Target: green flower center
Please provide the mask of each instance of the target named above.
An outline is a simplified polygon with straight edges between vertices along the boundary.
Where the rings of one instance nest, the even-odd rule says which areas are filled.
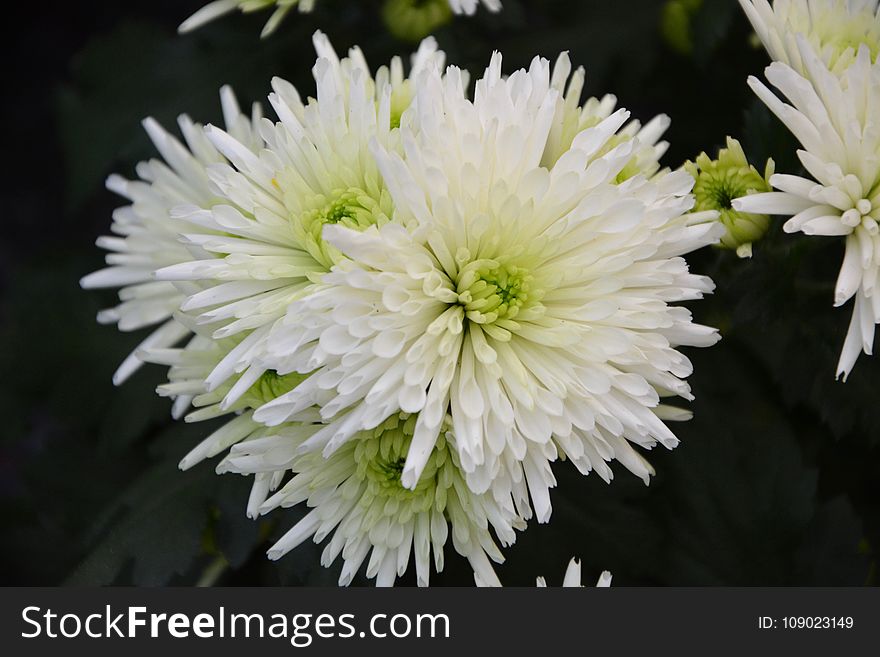
[[[732,209],[732,200],[744,196],[752,190],[767,190],[767,183],[756,171],[749,167],[721,167],[702,170],[698,176],[694,187],[697,209],[702,210],[714,210],[723,211]]]
[[[442,432],[423,472],[414,490],[409,490],[402,485],[401,478],[418,416],[401,413],[391,417],[375,429],[362,432],[356,443],[354,455],[358,476],[367,483],[367,491],[362,502],[372,504],[378,498],[414,505],[413,511],[422,511],[436,505],[439,511],[445,506],[445,492],[452,484],[451,478],[443,472],[450,461],[449,449]]]
[[[473,261],[461,269],[458,278],[456,290],[460,304],[464,307],[466,316],[472,321],[482,324],[489,324],[501,320],[510,320],[515,318],[521,310],[540,296],[534,288],[534,278],[527,269],[512,264],[490,259]]]
[[[773,170],[773,161],[768,161],[764,177],[749,164],[739,142],[728,137],[727,148],[720,149],[716,160],[712,160],[706,153],[699,154],[695,162],[688,162],[683,166],[695,179],[693,190],[695,201],[693,210],[697,212],[713,210],[718,212],[719,220],[728,230],[721,240],[721,246],[732,249],[742,254],[750,253],[750,244],[761,237],[766,231],[769,224],[769,216],[736,211],[731,205],[734,200],[755,192],[766,192],[771,190],[768,180]]]
[[[255,382],[243,397],[248,407],[255,408],[274,400],[292,390],[308,378],[308,374],[293,373],[280,375],[274,370],[268,370]]]
[[[353,187],[335,190],[328,195],[317,194],[308,204],[309,208],[293,219],[294,227],[302,244],[316,260],[328,269],[338,262],[342,257],[338,250],[323,240],[322,232],[325,225],[338,224],[361,231],[373,225],[382,225],[388,221],[392,211],[391,198],[384,189],[378,195],[378,199],[360,188]]]
[[[861,14],[844,21],[836,22],[821,34],[819,40],[823,45],[831,47],[832,51],[831,68],[835,67],[842,55],[851,49],[853,54],[857,54],[860,46],[865,45],[869,48],[872,63],[876,61],[880,50],[880,31],[875,27],[873,16]],[[845,66],[848,62],[841,62]]]

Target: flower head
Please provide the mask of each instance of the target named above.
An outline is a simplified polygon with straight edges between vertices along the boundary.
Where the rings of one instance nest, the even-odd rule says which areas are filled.
[[[809,77],[809,71],[798,43],[798,34],[804,38],[832,73],[840,75],[854,62],[861,47],[867,47],[872,62],[876,60],[880,51],[880,0],[775,0],[772,5],[766,0],[739,0],[753,27],[773,60],[787,64],[800,74]]]
[[[764,235],[769,224],[768,215],[747,213],[735,210],[732,205],[733,200],[753,193],[770,191],[769,179],[774,170],[773,159],[767,161],[764,176],[749,164],[739,142],[728,136],[726,148],[719,150],[717,159],[713,160],[704,152],[698,156],[695,163],[689,161],[683,166],[695,179],[694,193],[696,201],[694,207],[696,211],[714,210],[718,212],[718,219],[727,229],[719,245],[729,249],[735,249],[739,257],[750,257],[752,253],[752,243]]]
[[[444,431],[430,451],[418,480],[412,488],[402,485],[401,476],[417,423],[417,416],[399,412],[370,430],[363,431],[327,458],[316,452],[301,454],[298,449],[320,426],[291,424],[276,429],[275,435],[239,442],[217,470],[266,476],[289,469],[293,477],[259,508],[263,514],[277,508],[305,504],[312,509],[268,551],[271,559],[278,559],[311,537],[317,544],[330,537],[320,562],[328,568],[340,555],[344,561],[339,583],[347,586],[369,555],[365,573],[380,586],[390,586],[414,562],[418,585],[428,586],[432,560],[437,573],[444,568],[444,548],[450,536],[455,550],[470,561],[476,576],[483,580],[498,583],[489,560],[504,561],[492,535],[493,530],[503,546],[515,541],[515,529],[524,529],[524,521],[518,517],[510,500],[498,499],[489,494],[474,494],[465,484],[452,442],[451,424],[445,420]]]
[[[770,184],[779,191],[753,195],[735,200],[732,205],[740,212],[777,214],[791,217],[784,225],[784,231],[845,238],[845,255],[836,286],[834,304],[840,306],[855,296],[855,307],[836,373],[846,379],[861,351],[871,355],[876,322],[880,322],[880,292],[877,287],[880,258],[880,127],[876,120],[880,101],[880,62],[873,61],[869,47],[861,46],[852,65],[838,77],[819,59],[805,39],[799,38],[798,47],[809,77],[804,77],[784,63],[773,63],[766,70],[766,77],[792,104],[785,103],[756,78],[749,78],[749,84],[761,99],[782,121],[804,147],[797,154],[810,177],[776,174],[770,178]]]
[[[216,340],[196,335],[184,348],[144,350],[141,355],[146,361],[169,366],[169,382],[159,387],[158,394],[171,397],[186,396],[195,408],[185,418],[189,423],[232,414],[232,419],[206,437],[181,460],[180,469],[188,469],[213,456],[229,451],[217,466],[218,473],[230,472],[253,476],[253,483],[246,510],[252,519],[278,508],[305,504],[314,509],[268,551],[271,559],[278,559],[310,537],[319,543],[332,534],[321,561],[328,568],[341,554],[344,562],[339,585],[348,585],[369,554],[366,577],[375,577],[378,585],[390,585],[408,569],[412,555],[419,585],[428,586],[432,561],[436,572],[444,570],[444,547],[450,536],[455,550],[469,560],[476,573],[488,582],[498,582],[489,559],[500,563],[504,560],[492,533],[504,547],[515,542],[515,531],[526,527],[512,496],[476,495],[466,487],[453,445],[454,436],[448,422],[413,490],[401,486],[401,474],[417,417],[399,414],[358,436],[327,459],[317,453],[299,454],[299,446],[321,428],[318,410],[302,415],[305,421],[269,428],[252,419],[254,409],[285,394],[309,377],[295,373],[283,375],[269,369],[227,408],[219,403],[234,384],[233,380],[210,392],[204,381],[217,364],[241,341],[239,337]]]
[[[272,426],[294,420],[316,404],[326,424],[301,446],[328,455],[399,412],[418,415],[400,481],[414,489],[447,422],[451,422],[459,461],[470,489],[479,494],[512,479],[519,499],[526,484],[539,521],[550,515],[551,462],[564,455],[585,473],[594,469],[607,481],[613,476],[606,462],[615,459],[647,481],[653,470],[631,445],[673,447],[678,441],[662,420],[686,416],[659,403],[663,395],[691,396],[685,380],[691,365],[676,347],[713,345],[716,331],[693,323],[689,312],[670,303],[700,297],[713,288],[709,279],[689,273],[682,255],[718,239],[721,226],[703,222],[714,215],[690,215],[692,178],[684,171],[651,178],[638,175],[618,184],[617,177],[640,146],[636,138],[606,148],[629,115],[622,109],[574,137],[569,149],[549,168],[541,165],[558,110],[559,92],[551,86],[550,62],[535,58],[530,68],[503,78],[497,53],[469,100],[461,71],[429,69],[420,80],[408,122],[401,126],[402,151],[394,151],[374,140],[373,150],[395,206],[397,220],[359,232],[337,225],[324,226],[324,239],[346,256],[321,278],[320,289],[294,303],[268,342],[267,362],[280,372],[315,372],[302,385],[257,410],[255,418]]]

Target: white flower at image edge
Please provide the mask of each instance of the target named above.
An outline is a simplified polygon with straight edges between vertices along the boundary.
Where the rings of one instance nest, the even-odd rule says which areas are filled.
[[[757,194],[734,200],[734,208],[740,211],[790,216],[784,227],[785,232],[845,238],[845,253],[835,289],[834,305],[839,307],[855,296],[853,315],[838,363],[837,375],[845,380],[861,352],[871,355],[876,323],[880,322],[880,290],[877,285],[880,268],[880,84],[880,63],[872,63],[870,50],[862,45],[853,64],[838,78],[827,68],[804,39],[800,37],[798,44],[809,79],[803,77],[784,63],[773,63],[766,70],[767,79],[792,103],[787,105],[755,77],[749,79],[750,86],[799,141],[804,149],[797,152],[800,161],[812,179],[793,175],[776,174],[770,178],[771,185],[779,191]]]
[[[809,77],[811,72],[803,59],[797,38],[805,38],[814,51],[835,75],[840,75],[854,62],[858,51],[863,46],[868,47],[872,61],[876,61],[880,50],[880,0],[775,0],[772,5],[766,0],[739,0],[741,6],[772,59],[787,64],[800,74]]]
[[[618,185],[615,178],[640,146],[634,138],[606,151],[604,147],[629,116],[623,109],[580,133],[550,170],[540,165],[561,97],[551,86],[550,62],[536,58],[530,68],[502,78],[500,55],[496,54],[470,101],[459,69],[428,70],[421,80],[407,121],[401,125],[403,156],[374,141],[371,146],[396,207],[398,221],[358,232],[339,225],[324,226],[324,239],[346,256],[321,278],[322,288],[295,302],[270,338],[264,366],[281,372],[314,372],[301,386],[256,410],[254,418],[271,426],[296,420],[316,406],[327,425],[302,444],[301,451],[320,450],[326,456],[396,413],[419,413],[401,477],[405,487],[416,486],[449,415],[459,459],[472,491],[480,493],[499,483],[517,485],[517,500],[529,494],[540,522],[550,516],[549,490],[555,483],[549,464],[564,455],[584,474],[594,470],[608,482],[613,474],[606,462],[615,459],[647,482],[654,470],[631,445],[649,449],[659,442],[670,449],[679,442],[662,420],[688,418],[690,414],[660,403],[663,396],[693,397],[685,380],[693,368],[677,346],[709,346],[718,340],[716,330],[693,323],[690,312],[669,303],[699,298],[714,288],[708,278],[691,274],[682,255],[718,240],[722,229],[709,214],[690,214],[692,178],[684,171],[646,179],[640,174]]]

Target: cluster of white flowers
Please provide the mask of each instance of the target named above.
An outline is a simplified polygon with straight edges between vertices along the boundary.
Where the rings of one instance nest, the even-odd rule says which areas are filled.
[[[190,32],[212,21],[237,9],[245,13],[263,10],[274,7],[274,11],[262,30],[261,36],[265,37],[274,32],[289,12],[295,7],[302,13],[311,12],[314,8],[316,0],[213,0],[184,21],[178,28],[181,33]],[[502,8],[501,0],[448,0],[449,8],[456,14],[474,15],[481,4],[490,11],[497,12]]]
[[[790,101],[786,104],[754,76],[748,84],[798,140],[803,148],[797,154],[807,176],[780,174],[770,176],[770,183],[777,191],[752,195],[733,201],[735,210],[788,216],[784,231],[845,238],[845,254],[835,290],[834,303],[837,307],[855,297],[853,314],[836,373],[846,379],[861,352],[871,355],[876,324],[880,322],[880,125],[880,7],[879,0],[777,0],[772,7],[764,0],[740,1],[774,61],[766,70],[766,78]]]
[[[554,64],[536,57],[528,68],[503,76],[501,54],[494,55],[470,97],[468,73],[446,63],[432,38],[422,42],[406,76],[399,58],[372,74],[357,47],[340,60],[324,35],[316,33],[315,96],[305,101],[291,84],[275,78],[269,101],[279,120],[243,116],[228,89],[221,92],[227,130],[180,119],[185,145],[148,119],[146,127],[164,160],[140,164],[135,183],[112,177],[108,186],[133,202],[114,214],[113,237],[101,238],[109,267],[83,279],[84,287],[121,286],[119,306],[100,315],[126,329],[160,324],[119,370],[120,382],[143,360],[169,366],[168,382],[159,388],[188,423],[227,415],[229,420],[182,459],[182,469],[226,452],[217,470],[253,476],[249,516],[302,504],[310,509],[268,553],[276,559],[306,540],[327,541],[322,564],[343,560],[340,584],[348,584],[361,568],[379,584],[391,584],[413,564],[420,586],[443,567],[446,543],[469,560],[479,583],[500,584],[492,566],[530,518],[550,520],[554,464],[567,459],[577,470],[611,481],[613,460],[647,482],[654,471],[639,451],[679,442],[665,422],[690,417],[665,398],[693,398],[686,380],[693,368],[679,347],[712,345],[719,337],[714,329],[699,325],[679,302],[697,299],[714,288],[709,278],[690,273],[684,255],[717,241],[725,231],[713,212],[693,213],[692,175],[659,168],[667,117],[640,125],[610,97],[580,101],[584,77],[563,54]]]

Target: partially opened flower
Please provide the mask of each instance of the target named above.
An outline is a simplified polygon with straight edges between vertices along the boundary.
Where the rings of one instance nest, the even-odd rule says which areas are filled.
[[[880,63],[872,61],[871,51],[862,45],[853,63],[839,77],[826,67],[804,38],[797,41],[809,80],[781,62],[772,64],[766,69],[766,77],[792,104],[786,104],[756,78],[749,78],[750,86],[799,141],[804,149],[798,151],[799,158],[810,177],[776,174],[769,181],[778,191],[744,197],[733,202],[734,209],[743,212],[777,214],[791,217],[784,225],[785,232],[845,238],[845,254],[835,290],[834,304],[839,307],[855,296],[853,315],[838,364],[837,375],[846,379],[861,351],[871,355],[876,323],[880,322],[880,291],[877,286],[880,262],[880,124],[876,121],[880,110]]]
[[[182,33],[190,32],[212,21],[237,9],[245,13],[268,9],[274,7],[275,9],[261,32],[262,37],[268,36],[274,32],[289,12],[295,7],[301,12],[311,12],[314,8],[316,0],[214,0],[200,9],[181,24],[178,29]],[[460,14],[473,15],[481,4],[494,13],[501,10],[501,0],[440,0],[447,3],[453,13]],[[432,11],[427,20],[436,20],[438,14]]]
[[[802,75],[809,77],[810,73],[797,41],[800,34],[835,75],[841,75],[854,61],[861,46],[867,47],[872,61],[876,61],[880,48],[880,0],[775,0],[772,5],[766,0],[739,0],[753,27],[773,60],[787,64]]]
[[[144,120],[144,127],[163,159],[139,163],[137,170],[139,180],[131,181],[117,175],[109,176],[107,188],[130,200],[132,204],[117,209],[113,215],[112,235],[99,238],[98,245],[110,252],[106,257],[108,267],[84,277],[80,284],[85,288],[119,287],[120,304],[99,314],[98,321],[102,323],[116,323],[121,331],[131,331],[158,325],[156,329],[140,344],[138,348],[169,347],[184,338],[191,332],[173,317],[186,295],[198,291],[197,285],[178,285],[154,279],[156,269],[191,260],[196,256],[179,241],[179,232],[186,224],[172,218],[172,209],[182,203],[209,209],[223,201],[209,181],[208,169],[226,160],[206,137],[201,127],[184,114],[177,120],[186,143],[182,143],[151,118]],[[221,89],[221,102],[228,132],[238,140],[243,150],[256,151],[263,145],[256,128],[261,116],[259,106],[254,106],[251,118],[243,116],[230,88]],[[134,351],[120,366],[113,377],[118,385],[129,377],[142,363]]]
[[[770,191],[769,179],[775,170],[773,159],[767,161],[763,175],[750,165],[740,144],[735,138],[727,137],[727,148],[719,149],[717,158],[713,160],[704,152],[697,157],[695,162],[686,162],[684,167],[695,179],[694,195],[696,200],[695,211],[714,210],[718,212],[718,219],[727,229],[718,246],[734,249],[739,257],[752,257],[752,243],[763,236],[769,225],[769,215],[742,212],[733,208],[732,203],[734,199],[754,193]]]
[[[662,420],[687,418],[687,414],[660,403],[663,396],[692,397],[686,381],[692,367],[678,346],[709,346],[719,338],[713,329],[693,323],[690,312],[670,303],[699,298],[713,288],[710,279],[690,273],[682,255],[719,239],[721,226],[704,221],[716,215],[690,215],[692,178],[683,171],[648,179],[640,174],[618,185],[617,177],[640,146],[636,138],[605,148],[629,116],[623,109],[575,136],[569,149],[549,168],[541,166],[560,95],[551,85],[550,62],[535,58],[530,68],[504,78],[497,53],[469,100],[461,71],[429,69],[421,78],[408,121],[401,124],[402,154],[373,141],[373,150],[395,206],[397,221],[359,231],[339,225],[324,226],[323,238],[345,256],[321,280],[321,288],[294,303],[268,342],[267,363],[280,372],[314,372],[302,385],[257,410],[255,418],[270,425],[296,420],[316,404],[326,425],[302,444],[301,450],[321,450],[326,457],[400,412],[417,415],[401,478],[404,487],[415,489],[447,424],[451,423],[459,461],[471,490],[479,494],[509,480],[527,486],[539,521],[550,518],[551,461],[566,456],[585,474],[594,469],[607,481],[613,476],[606,462],[616,459],[647,482],[653,469],[633,447],[650,448],[659,442],[671,449],[678,441]]]

